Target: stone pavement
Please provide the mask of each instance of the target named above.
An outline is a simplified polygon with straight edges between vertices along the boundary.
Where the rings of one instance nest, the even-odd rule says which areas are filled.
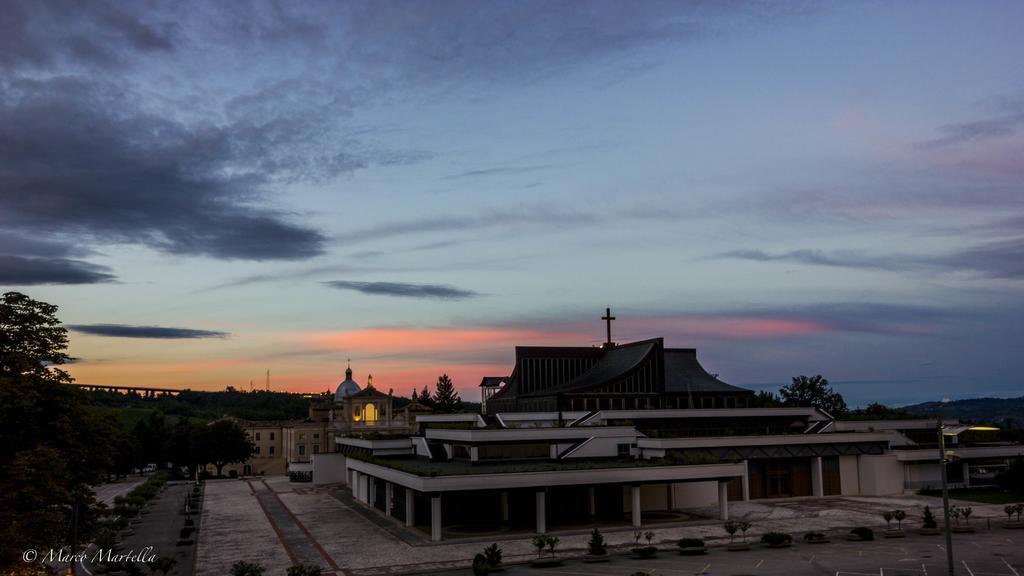
[[[198,550],[197,575],[222,575],[239,559],[259,562],[267,568],[266,576],[281,576],[287,566],[297,563],[316,563],[327,573],[370,576],[418,572],[435,573],[468,566],[471,558],[487,544],[499,542],[507,562],[527,561],[535,555],[528,533],[505,533],[489,537],[430,542],[423,532],[406,530],[401,524],[351,500],[341,487],[289,483],[286,476],[247,481],[234,480],[208,481]],[[756,541],[764,531],[783,531],[799,536],[808,530],[825,531],[841,534],[855,526],[885,527],[881,512],[896,509],[907,511],[906,527],[919,527],[922,507],[928,504],[941,522],[941,501],[936,498],[912,495],[896,497],[850,497],[804,498],[730,503],[731,517],[749,519],[753,525],[747,537]],[[654,524],[648,528],[656,533],[655,542],[669,548],[681,537],[701,537],[711,544],[724,542],[728,538],[717,519],[711,520]],[[559,549],[568,556],[584,554],[590,530],[556,531],[561,540]],[[970,523],[982,530],[1003,520],[1002,506],[970,504],[975,511]],[[632,527],[601,528],[612,550],[627,550],[633,543]],[[709,517],[717,513],[717,508],[692,511]]]

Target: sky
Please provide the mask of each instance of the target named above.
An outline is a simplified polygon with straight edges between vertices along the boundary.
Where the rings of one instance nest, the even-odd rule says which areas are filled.
[[[263,387],[303,392],[334,390],[350,357],[356,380],[404,395],[448,372],[465,399],[477,400],[480,377],[510,373],[516,345],[599,345],[605,337],[601,315],[611,306],[617,342],[663,336],[668,346],[695,347],[706,369],[733,384],[772,391],[799,374],[824,374],[851,405],[1024,394],[1020,349],[1024,334],[1024,110],[1024,4],[1015,1],[717,2],[494,1],[198,2],[13,1],[0,13],[0,287],[55,304],[70,333],[71,374],[81,383],[208,389]]]

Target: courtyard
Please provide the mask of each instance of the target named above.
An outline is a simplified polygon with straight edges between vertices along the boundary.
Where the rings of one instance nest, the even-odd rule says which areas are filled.
[[[654,570],[654,574],[815,574],[941,574],[944,558],[942,537],[910,536],[904,539],[859,543],[842,541],[842,535],[853,526],[885,527],[881,512],[896,509],[906,510],[908,528],[917,528],[923,507],[928,504],[940,516],[940,500],[927,496],[805,498],[730,502],[730,517],[749,520],[753,525],[747,537],[755,541],[766,531],[789,532],[798,541],[807,530],[833,532],[833,543],[817,546],[799,544],[785,550],[763,550],[756,545],[750,552],[730,553],[714,547],[728,541],[714,508],[687,510],[685,515],[653,515],[643,529],[655,532],[654,541],[661,550],[656,559],[631,560],[624,554],[633,544],[633,529],[627,524],[601,526],[614,560],[607,564],[591,565],[569,560],[564,567],[536,570],[520,565],[535,557],[528,530],[481,535],[470,525],[453,526],[443,542],[432,542],[426,531],[410,528],[353,499],[345,487],[290,483],[284,476],[242,480],[215,480],[207,483],[196,554],[196,573],[201,576],[226,574],[235,560],[243,559],[264,565],[267,576],[283,574],[292,564],[317,564],[326,574],[373,575],[413,573],[469,574],[469,560],[486,545],[496,542],[502,547],[509,574],[629,574],[637,570]],[[1000,527],[1003,506],[961,503],[974,507],[971,523],[979,531],[973,535],[957,536],[956,552],[961,571],[969,576],[1017,576],[1024,558],[1017,550],[1024,535]],[[559,530],[559,555],[570,559],[584,555],[590,528]],[[675,551],[675,541],[683,537],[705,538],[712,551],[705,557],[681,558]]]

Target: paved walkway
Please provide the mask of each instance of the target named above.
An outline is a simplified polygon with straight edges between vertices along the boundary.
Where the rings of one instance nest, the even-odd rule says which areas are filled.
[[[287,566],[298,563],[319,565],[327,573],[361,576],[379,576],[416,572],[435,573],[468,567],[471,558],[487,544],[499,542],[507,562],[527,561],[535,556],[528,533],[510,533],[487,537],[430,542],[421,531],[412,531],[351,499],[342,487],[290,483],[285,476],[248,481],[234,480],[208,481],[198,553],[197,576],[222,576],[236,559],[255,561],[267,567],[266,576],[280,576]],[[907,514],[906,527],[919,527],[922,508],[927,504],[941,521],[941,500],[929,497],[907,496],[899,497],[849,497],[807,498],[731,503],[731,517],[747,519],[754,524],[747,537],[755,541],[766,531],[783,531],[798,537],[809,530],[830,531],[841,535],[856,525],[884,529],[883,510],[903,509]],[[674,549],[675,541],[683,537],[700,537],[712,544],[725,542],[728,538],[719,520],[652,524],[655,544]],[[561,540],[560,551],[567,556],[580,556],[585,552],[590,530],[558,532]],[[970,523],[982,530],[1003,520],[1002,506],[972,504],[974,512]],[[633,528],[601,528],[612,551],[629,549],[633,542]],[[716,508],[692,511],[710,517],[718,513]]]
[[[180,514],[189,486],[183,482],[167,484],[154,500],[151,500],[137,522],[132,527],[134,534],[125,538],[120,552],[139,551],[149,546],[153,547],[153,553],[160,557],[174,557],[177,561],[175,566],[167,576],[192,576],[193,570],[195,546],[177,546],[180,530],[184,524],[184,515]]]
[[[146,477],[134,476],[129,476],[127,478],[113,482],[109,482],[98,486],[93,487],[95,495],[97,501],[105,503],[109,507],[113,507],[113,501],[116,497],[125,495],[134,488],[146,480]]]

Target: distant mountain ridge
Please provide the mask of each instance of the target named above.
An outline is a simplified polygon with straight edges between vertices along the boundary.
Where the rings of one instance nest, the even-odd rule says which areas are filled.
[[[1024,424],[1024,396],[1013,398],[980,398],[956,400],[945,402],[926,402],[901,407],[908,412],[924,415],[937,415],[942,417],[957,418],[974,421],[999,422],[1006,422],[1013,421],[1019,424]]]

